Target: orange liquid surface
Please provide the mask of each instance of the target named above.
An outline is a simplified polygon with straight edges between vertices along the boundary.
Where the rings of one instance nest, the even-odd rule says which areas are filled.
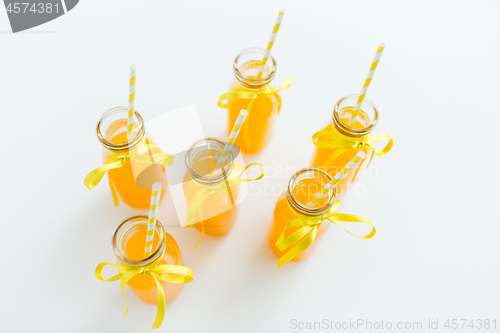
[[[157,304],[157,290],[156,283],[151,275],[140,274],[135,276],[131,279],[127,283],[133,292],[143,301],[150,304]],[[144,254],[146,238],[146,227],[139,229],[126,241],[125,248],[125,252],[128,258],[136,260],[144,258]],[[174,239],[170,234],[166,233],[166,250],[159,264],[163,265],[167,264],[184,265],[179,247]],[[159,280],[164,290],[166,303],[176,298],[182,290],[184,284],[167,283]],[[153,250],[157,248],[159,239],[155,232],[153,240]]]
[[[237,216],[237,207],[235,204],[238,194],[238,185],[234,185],[212,193],[206,200],[201,211],[203,221],[198,214],[195,220],[194,227],[201,231],[203,230],[205,234],[217,236],[224,235],[230,231],[236,220]],[[189,205],[198,191],[202,188],[200,184],[192,180],[190,175],[187,172],[184,177],[183,189],[188,205]],[[198,173],[206,175],[214,170],[214,166],[218,160],[214,158],[209,158],[195,162],[193,166]]]
[[[352,160],[359,150],[351,150],[338,157],[330,166],[325,166],[330,156],[336,152],[338,148],[328,149],[318,148],[316,147],[312,162],[311,167],[319,168],[329,173],[333,177],[338,173]],[[365,149],[363,150],[368,156],[359,164],[357,168],[352,169],[346,177],[339,182],[337,186],[338,194],[339,195],[348,189],[350,185],[355,181],[354,176],[366,159],[370,160],[373,154],[372,150]],[[352,110],[350,109],[345,114],[341,114],[341,119],[343,123],[347,125],[349,121],[349,116]],[[367,121],[368,117],[361,109],[359,117],[363,123],[370,123]],[[365,127],[360,121],[355,121],[357,122],[350,127],[360,129]],[[332,124],[331,124],[324,128],[327,130],[339,133]],[[360,174],[355,177],[359,178]],[[320,142],[324,140],[319,139]]]
[[[131,161],[127,160],[121,168],[113,169],[108,171],[108,176],[115,188],[117,193],[127,205],[136,208],[148,208],[150,203],[151,189],[143,185],[142,187],[137,184],[139,177],[142,179],[148,179],[148,183],[159,182],[166,185],[165,169],[162,165],[151,165],[151,164],[132,162],[136,164],[132,167]],[[122,132],[111,136],[110,141],[114,143],[127,142],[126,132]],[[112,133],[114,129],[126,126],[126,120],[113,123],[107,131]],[[104,160],[108,159],[110,156],[105,150],[104,155]],[[152,153],[160,153],[159,148],[155,148]],[[153,142],[146,136],[146,144]],[[137,179],[134,175],[134,171],[140,175]],[[137,170],[146,168],[148,168],[139,173]],[[166,191],[162,190],[162,199]]]
[[[250,109],[249,104],[253,101],[250,99],[233,99],[229,101],[228,136],[242,108],[250,112],[243,126],[242,126],[239,134],[235,142],[240,148],[243,153],[250,154],[256,153],[262,150],[269,142],[271,138],[275,119],[279,111],[281,100],[280,96],[276,93],[271,95],[268,94],[262,95],[254,99]],[[249,74],[255,73],[261,63],[257,61],[251,61],[242,66],[241,70],[245,76],[252,78],[257,78]],[[257,92],[262,90],[247,89],[238,84],[234,81],[229,90],[231,92],[237,91],[248,92]]]
[[[274,212],[274,219],[269,239],[270,246],[274,253],[279,257],[281,257],[297,244],[302,240],[300,240],[288,248],[283,251],[281,251],[277,248],[276,243],[284,229],[286,224],[291,220],[297,218],[288,203],[284,192],[277,201]],[[297,201],[303,205],[305,205],[323,188],[324,184],[318,180],[313,178],[304,178],[294,187],[293,194]],[[312,244],[300,254],[291,261],[299,261],[308,258],[315,250],[318,241],[330,226],[330,221],[323,221]],[[294,227],[286,229],[285,238],[289,236],[299,229],[301,227]],[[326,196],[320,200],[315,207],[320,207],[325,204],[328,199],[328,196]]]

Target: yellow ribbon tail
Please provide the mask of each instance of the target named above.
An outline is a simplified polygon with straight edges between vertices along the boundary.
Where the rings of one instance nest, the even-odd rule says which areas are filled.
[[[96,267],[95,274],[98,279],[105,282],[113,282],[121,279],[120,283],[122,292],[126,302],[126,309],[123,317],[125,317],[128,312],[129,306],[127,298],[125,292],[125,286],[128,281],[138,273],[131,271],[127,270],[126,266],[117,265],[107,262],[102,262]],[[108,279],[103,279],[102,274],[102,270],[107,264],[117,269],[119,272],[118,274]]]
[[[353,181],[356,181],[358,178],[358,174],[361,169],[361,167],[357,167],[353,176]],[[365,165],[370,165],[372,160],[374,156],[374,154],[367,154],[371,156],[370,157],[368,163]],[[368,157],[364,157],[366,158],[362,159],[359,165],[363,165]],[[363,173],[360,173],[362,174],[359,176],[360,178]],[[363,171],[364,173],[364,170]]]
[[[366,218],[359,216],[350,214],[336,213],[341,202],[337,199],[328,212],[320,216],[310,217],[302,217],[290,207],[291,212],[298,217],[287,222],[276,244],[279,250],[283,251],[291,247],[289,251],[282,255],[278,261],[278,269],[296,257],[310,246],[316,237],[320,225],[323,220],[328,220],[344,229],[348,233],[358,238],[367,239],[371,238],[375,235],[376,230],[372,223]],[[366,235],[362,236],[358,236],[352,233],[339,223],[337,222],[355,222],[364,223],[370,225],[373,229]],[[293,227],[302,227],[286,238],[284,236],[287,229]]]
[[[326,215],[325,214],[320,217],[301,217],[288,221],[283,230],[276,244],[279,250],[283,251],[296,243],[306,235],[308,235],[304,240],[296,245],[288,252],[283,255],[278,261],[278,269],[285,264],[296,257],[310,246],[315,238],[320,224]],[[296,231],[291,235],[284,239],[285,232],[288,228],[297,227],[300,226],[302,227]],[[330,209],[328,214],[334,214],[339,207],[340,201],[337,199]],[[294,212],[292,208],[290,207],[295,216],[300,216]]]
[[[211,194],[238,184],[259,180],[263,178],[265,174],[265,168],[261,163],[253,162],[243,168],[239,165],[236,164],[231,172],[225,181],[223,181],[212,187],[206,187],[203,185],[197,183],[198,186],[202,187],[195,195],[189,204],[189,208],[184,222],[184,226],[193,226],[195,219],[199,213],[201,223],[203,222],[202,213],[203,207],[206,200]],[[260,166],[262,169],[260,174],[256,178],[250,179],[244,179],[240,178],[244,173],[248,169],[253,166]],[[204,227],[202,223],[202,235],[195,247],[199,245],[204,234]]]
[[[195,195],[189,206],[189,210],[188,211],[184,222],[184,226],[190,226],[194,224],[195,219],[198,214],[200,215],[200,221],[201,219],[201,211],[204,204],[209,195],[215,191],[209,188],[201,188]]]
[[[163,288],[158,279],[169,283],[189,283],[193,281],[194,271],[188,267],[176,265],[158,265],[147,268],[118,265],[106,262],[102,262],[96,267],[95,274],[98,279],[105,282],[113,282],[121,279],[120,284],[121,290],[124,296],[127,306],[123,318],[127,315],[129,307],[128,301],[125,292],[125,287],[130,279],[139,274],[147,274],[152,276],[155,280],[158,293],[158,304],[156,317],[152,327],[152,329],[156,329],[160,327],[163,321],[165,313],[165,297]],[[102,276],[102,270],[106,265],[110,265],[116,268],[119,272],[118,274],[108,279],[104,279]]]
[[[160,282],[159,282],[157,278],[153,275],[153,277],[156,283],[158,294],[158,301],[156,317],[151,329],[159,329],[162,324],[164,318],[165,312],[165,307],[166,305],[164,292]]]
[[[286,79],[284,83],[277,91],[277,92],[283,89],[286,89],[286,94],[288,94],[289,90],[290,87],[293,82],[294,81],[289,78]],[[278,114],[279,114],[281,109],[282,101],[281,97],[277,94],[275,94],[275,96],[278,100]]]
[[[315,238],[317,233],[318,227],[314,227],[307,237],[305,239],[295,246],[289,251],[282,256],[278,261],[278,269],[296,257],[310,246]]]
[[[197,248],[201,242],[204,236],[204,224],[202,220],[201,213],[200,214],[200,221],[202,222],[198,222],[201,224],[201,233],[200,237],[198,241],[195,245],[195,248]]]
[[[340,149],[335,150],[335,152],[330,155],[325,163],[325,167],[327,172],[328,172],[328,170],[333,164],[337,159],[346,153],[349,152],[350,149],[338,148]],[[341,170],[335,170],[335,173],[339,172]]]
[[[392,148],[393,144],[393,141],[389,134],[380,134],[370,137],[370,142],[373,143],[388,140],[388,142],[386,146],[380,151],[379,152],[375,152],[378,156],[382,156],[389,152]]]
[[[108,177],[109,185],[113,200],[115,207],[119,205],[118,197],[116,191],[115,187],[111,179],[108,174]]]
[[[166,165],[171,165],[174,160],[174,156],[167,153],[162,153],[152,154],[153,149],[159,149],[158,147],[150,144],[145,144],[135,150],[128,155],[113,156],[107,159],[103,164],[103,165],[93,170],[85,177],[84,182],[85,186],[90,189],[94,188],[102,179],[105,173],[110,170],[120,168],[123,166],[128,159],[132,159],[137,162],[142,163],[146,163]]]
[[[245,122],[242,124],[241,133],[240,135],[242,135],[245,143],[249,148],[252,146],[250,140],[250,119],[253,117],[249,116],[248,116]],[[250,103],[249,103],[247,107],[247,110],[249,113],[253,104],[256,99],[252,99]]]
[[[126,157],[112,157],[105,161],[103,165],[93,170],[85,177],[84,182],[85,186],[89,189],[93,188],[101,181],[103,177],[106,172],[112,169],[119,168],[123,166],[126,160]]]
[[[362,239],[369,239],[373,237],[376,233],[376,230],[372,223],[367,219],[363,217],[355,215],[349,214],[340,213],[336,213],[332,216],[326,218],[329,220],[333,223],[339,226],[347,232],[353,236]],[[348,230],[343,226],[336,222],[351,222],[364,223],[370,225],[372,228],[370,232],[367,235],[363,236],[359,236],[354,234]]]
[[[312,225],[307,224],[307,220],[299,218],[291,220],[285,225],[284,229],[276,243],[277,248],[281,251],[283,251],[298,241],[313,230],[315,226],[310,226]],[[283,237],[287,229],[293,227],[297,226],[301,226],[301,228],[296,231],[291,235],[286,238]]]
[[[124,318],[127,314],[129,309],[129,305],[125,292],[125,287],[127,283],[131,278],[137,274],[138,273],[132,272],[128,272],[124,274],[120,282],[120,284],[121,290],[126,302],[126,309],[124,314],[122,318]]]

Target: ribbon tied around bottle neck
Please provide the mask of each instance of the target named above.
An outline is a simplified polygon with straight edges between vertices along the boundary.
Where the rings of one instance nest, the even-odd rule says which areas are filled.
[[[129,153],[113,154],[103,163],[103,165],[93,170],[85,177],[84,182],[85,186],[89,189],[94,188],[102,179],[105,173],[111,170],[121,168],[129,160],[141,163],[145,163],[161,165],[171,165],[175,157],[167,153],[159,153],[153,154],[153,150],[157,149],[161,151],[158,147],[152,144],[143,144],[133,151]],[[111,189],[115,206],[118,205],[118,200],[110,179],[109,184]]]
[[[146,267],[135,267],[123,265],[118,265],[107,262],[102,262],[96,267],[95,274],[98,279],[105,282],[113,282],[121,279],[120,284],[123,295],[126,301],[127,307],[123,317],[127,315],[129,307],[128,301],[125,292],[125,287],[128,281],[135,276],[140,274],[151,275],[155,281],[158,293],[158,303],[156,317],[152,327],[152,329],[156,329],[161,326],[165,313],[165,296],[163,288],[159,280],[169,283],[181,283],[183,284],[192,282],[194,273],[193,270],[187,267],[178,265],[158,265],[159,260],[155,263]],[[112,266],[117,269],[119,273],[110,278],[106,279],[102,278],[102,269],[108,265]]]
[[[235,164],[231,172],[224,180],[213,186],[209,186],[203,185],[193,180],[200,188],[195,195],[189,205],[189,208],[184,222],[184,226],[191,226],[195,223],[195,219],[198,214],[200,222],[202,224],[202,235],[196,247],[204,236],[202,211],[204,203],[210,195],[218,191],[226,189],[232,186],[247,182],[256,181],[262,179],[265,174],[265,168],[261,163],[253,162],[243,168],[241,165]],[[240,178],[246,170],[255,165],[262,167],[261,172],[257,177],[250,179]]]
[[[291,249],[281,256],[278,262],[278,269],[296,257],[310,246],[314,240],[316,236],[322,221],[327,220],[339,226],[353,236],[364,239],[372,238],[376,234],[376,229],[370,221],[363,217],[350,214],[336,213],[340,203],[337,199],[329,211],[319,216],[307,216],[299,214],[289,206],[289,208],[297,218],[291,220],[287,222],[276,244],[279,250],[283,251],[289,248]],[[352,233],[338,222],[355,222],[364,223],[369,225],[373,228],[366,236],[358,236]],[[285,233],[287,229],[301,227],[286,238]]]
[[[281,99],[278,92],[284,89],[286,89],[287,94],[289,89],[289,88],[293,81],[288,77],[279,89],[274,89],[271,85],[267,85],[264,89],[260,90],[252,91],[235,91],[226,93],[221,96],[220,97],[217,105],[222,108],[230,108],[230,102],[226,100],[237,99],[252,99],[246,108],[249,113],[248,119],[243,123],[242,128],[242,134],[246,144],[250,147],[249,134],[249,130],[251,115],[251,108],[255,100],[260,96],[264,95],[275,96],[278,101],[278,115],[281,108]]]
[[[221,96],[218,101],[217,105],[222,108],[229,108],[230,104],[229,102],[224,103],[223,101],[233,99],[252,99],[252,104],[255,99],[262,95],[270,95],[277,94],[280,90],[286,89],[287,93],[289,88],[293,81],[289,77],[283,84],[280,88],[276,89],[269,85],[264,88],[264,89],[256,91],[235,91],[226,93]],[[251,103],[246,110],[250,112]],[[278,108],[278,113],[280,111]]]
[[[321,149],[333,149],[338,148],[329,157],[325,163],[325,167],[328,169],[334,162],[338,158],[342,155],[353,149],[360,150],[371,150],[378,156],[382,156],[389,152],[393,145],[393,141],[389,134],[368,135],[358,138],[353,138],[342,135],[341,132],[329,130],[321,130],[314,134],[311,139],[315,146]],[[389,141],[384,148],[377,152],[372,144],[387,140]],[[354,178],[355,180],[359,168],[357,168]],[[374,155],[370,154],[370,162]],[[320,140],[320,138],[326,138],[326,140]]]

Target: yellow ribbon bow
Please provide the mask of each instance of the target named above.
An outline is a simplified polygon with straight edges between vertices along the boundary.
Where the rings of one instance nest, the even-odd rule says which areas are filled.
[[[336,213],[339,206],[339,200],[336,201],[330,210],[318,217],[309,217],[297,214],[291,207],[292,213],[298,217],[287,222],[276,244],[279,250],[283,251],[297,242],[307,235],[301,242],[293,246],[291,250],[283,255],[278,261],[278,269],[304,251],[308,247],[311,245],[315,238],[322,220],[327,220],[339,226],[352,235],[358,238],[367,239],[371,238],[376,234],[376,229],[370,221],[360,216],[340,213]],[[371,225],[372,229],[370,233],[364,236],[356,236],[336,221],[347,222],[354,222],[365,223]],[[289,236],[285,238],[284,236],[287,228],[300,227],[299,229]]]
[[[243,170],[241,165],[235,164],[230,174],[228,175],[226,180],[221,182],[214,186],[205,186],[198,184],[201,188],[196,194],[190,204],[190,206],[185,219],[184,226],[189,226],[193,225],[195,219],[198,214],[203,227],[202,214],[202,209],[206,200],[211,194],[237,184],[259,180],[265,176],[265,169],[262,164],[255,162],[248,164]],[[240,178],[246,170],[254,165],[258,165],[262,167],[261,173],[255,179],[242,179]],[[202,228],[202,235],[198,244],[201,240],[204,233]]]
[[[217,105],[222,108],[229,108],[230,104],[229,102],[224,103],[223,101],[233,99],[251,99],[251,101],[247,107],[247,111],[250,112],[253,103],[259,96],[264,95],[275,95],[278,100],[278,115],[281,108],[281,99],[277,93],[285,88],[287,93],[288,93],[289,88],[293,81],[289,78],[288,78],[279,89],[275,89],[269,85],[266,88],[259,91],[239,91],[229,92],[222,95],[219,99]],[[250,116],[242,125],[245,142],[249,145],[249,130]]]
[[[311,140],[318,148],[329,149],[338,148],[328,159],[325,163],[325,167],[329,168],[337,158],[352,149],[356,149],[360,150],[367,149],[373,150],[374,153],[379,156],[383,156],[390,151],[393,145],[393,141],[389,134],[368,135],[360,138],[351,138],[343,135],[336,131],[326,130],[322,130],[317,132],[312,136]],[[385,140],[389,140],[386,146],[381,150],[377,152],[373,146],[374,143]],[[325,137],[332,140],[319,141],[320,137]],[[357,169],[353,179],[355,179],[359,169]],[[373,156],[371,154],[370,163]]]
[[[117,169],[123,166],[127,160],[133,160],[140,163],[147,163],[165,165],[172,165],[174,158],[171,154],[165,153],[152,154],[152,150],[159,147],[151,144],[144,144],[129,154],[117,154],[107,159],[103,165],[93,170],[85,177],[84,182],[85,186],[89,189],[94,188],[101,180],[106,172],[113,169]],[[110,179],[110,186],[115,204],[116,205],[118,204],[116,195],[113,188]]]
[[[158,279],[169,283],[188,283],[192,282],[194,273],[192,269],[184,266],[174,265],[160,265],[154,264],[147,267],[137,267],[118,265],[107,262],[102,262],[96,267],[95,274],[98,279],[105,282],[113,282],[121,279],[121,289],[127,304],[127,308],[123,317],[127,316],[129,305],[125,293],[125,286],[131,278],[139,274],[144,274],[151,275],[155,280],[158,292],[158,304],[156,317],[152,327],[150,328],[155,329],[161,327],[165,312],[165,297],[163,289]],[[108,279],[104,279],[102,276],[102,270],[106,265],[110,265],[116,268],[119,272],[118,274]]]

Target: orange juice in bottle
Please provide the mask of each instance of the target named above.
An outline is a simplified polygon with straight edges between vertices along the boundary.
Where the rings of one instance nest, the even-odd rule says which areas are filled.
[[[145,208],[149,207],[151,191],[151,184],[159,182],[163,185],[162,198],[166,190],[166,179],[164,166],[155,164],[145,163],[140,163],[129,159],[119,168],[112,169],[108,171],[108,175],[110,183],[125,203],[134,208]],[[105,112],[101,117],[98,122],[96,130],[98,139],[104,148],[103,157],[103,162],[112,156],[125,156],[133,152],[138,148],[146,144],[154,144],[145,131],[144,123],[140,114],[136,110],[135,117],[133,135],[131,139],[127,141],[127,117],[128,109],[125,107],[116,107]],[[160,149],[157,147],[150,150],[154,154],[161,153]]]
[[[274,210],[274,218],[269,238],[269,244],[274,253],[279,257],[281,257],[291,250],[296,244],[300,243],[301,239],[282,251],[277,248],[276,244],[286,225],[290,221],[298,217],[318,217],[327,212],[335,202],[336,196],[336,188],[334,188],[312,208],[306,206],[313,197],[327,184],[331,181],[332,177],[322,170],[311,168],[304,168],[293,174],[289,182],[286,190],[279,198]],[[298,255],[291,261],[299,261],[308,258],[315,250],[318,242],[328,229],[331,223],[328,219],[321,222],[315,238],[311,245]],[[284,238],[288,237],[301,227],[290,227],[285,232]]]
[[[228,100],[229,107],[228,118],[228,134],[230,133],[239,113],[243,108],[249,112],[248,118],[242,127],[240,133],[235,142],[240,148],[243,153],[252,154],[261,151],[269,142],[271,138],[276,116],[280,110],[281,106],[281,99],[278,93],[272,91],[273,80],[276,74],[277,64],[272,55],[269,56],[264,72],[260,78],[257,77],[258,70],[265,50],[258,48],[248,48],[240,53],[235,59],[233,68],[235,79],[229,88],[229,92],[239,92],[264,93],[256,98],[234,98]]]
[[[188,206],[191,206],[193,200],[196,194],[203,188],[212,188],[225,183],[234,166],[233,155],[232,151],[227,157],[226,162],[220,170],[214,172],[215,166],[224,147],[224,142],[218,139],[208,137],[195,142],[190,148],[186,154],[185,159],[185,163],[187,171],[184,176],[183,185],[183,189]],[[232,185],[220,190],[216,191],[209,195],[200,210],[201,216],[198,214],[195,219],[194,227],[206,234],[218,236],[227,234],[233,226],[237,216],[237,207],[235,203],[237,199],[239,189],[238,185]]]
[[[370,135],[378,121],[378,110],[374,104],[369,98],[365,98],[357,119],[356,123],[351,126],[348,125],[350,118],[358,97],[358,95],[348,95],[339,99],[334,108],[332,118],[332,124],[326,126],[324,130],[332,133],[339,142],[345,138],[357,140],[362,140]],[[320,148],[316,147],[311,166],[322,169],[328,172],[332,177],[342,170],[345,165],[355,156],[360,149],[355,149],[351,149],[335,157],[341,148]],[[366,169],[370,163],[374,153],[372,149],[361,148],[368,156],[356,167],[352,169],[349,173],[337,186],[339,195],[345,191],[355,181],[360,178],[361,174],[360,170]],[[333,139],[323,136],[319,136],[318,142],[327,141]]]
[[[145,248],[148,219],[148,215],[134,215],[124,220],[117,228],[114,233],[112,241],[113,249],[117,259],[117,264],[135,267],[146,267],[151,266],[156,263],[158,265],[184,265],[179,246],[170,234],[166,233],[161,223],[157,219],[154,234],[152,251],[148,256],[144,256]],[[156,283],[152,275],[140,274],[131,278],[127,283],[131,290],[143,301],[150,304],[158,304],[158,293]],[[183,283],[169,283],[159,280],[164,291],[166,302],[170,302],[178,296],[184,287]]]

